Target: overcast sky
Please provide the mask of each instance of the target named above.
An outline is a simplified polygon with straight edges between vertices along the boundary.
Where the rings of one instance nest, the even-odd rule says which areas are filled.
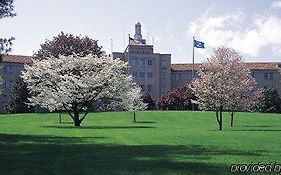
[[[11,54],[32,55],[46,39],[51,39],[62,31],[76,35],[86,35],[94,39],[98,40],[106,52],[110,54],[111,46],[110,38],[113,40],[113,51],[123,51],[124,46],[123,41],[127,44],[128,34],[134,35],[134,25],[139,21],[142,25],[142,34],[145,39],[149,38],[148,44],[152,44],[152,38],[154,38],[154,51],[161,53],[168,53],[172,54],[172,63],[190,63],[192,59],[192,36],[201,41],[205,42],[206,49],[195,49],[195,62],[201,62],[212,53],[214,48],[222,45],[233,48],[238,51],[243,55],[245,61],[277,61],[281,62],[281,1],[263,0],[147,0],[77,0],[15,0],[15,8],[17,16],[13,18],[8,18],[0,20],[1,30],[0,37],[16,36]]]

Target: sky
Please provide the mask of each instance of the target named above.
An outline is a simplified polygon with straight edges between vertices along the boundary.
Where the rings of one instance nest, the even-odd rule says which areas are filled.
[[[118,52],[122,52],[128,43],[128,34],[134,35],[134,25],[139,21],[142,25],[142,34],[144,39],[146,39],[148,44],[154,43],[154,52],[159,53],[171,54],[172,59],[172,63],[192,63],[192,37],[205,43],[206,49],[195,49],[195,62],[201,62],[212,55],[214,49],[220,46],[231,47],[240,53],[247,62],[267,61],[274,62],[281,62],[281,0],[164,0],[95,0],[15,0],[14,6],[17,16],[13,18],[0,19],[1,28],[0,33],[0,38],[14,36],[16,39],[13,45],[11,54],[24,55],[31,55],[39,49],[41,44],[62,32],[75,35],[88,36],[93,39],[98,40],[98,42],[108,54],[111,52],[111,43],[113,43],[113,51]]]

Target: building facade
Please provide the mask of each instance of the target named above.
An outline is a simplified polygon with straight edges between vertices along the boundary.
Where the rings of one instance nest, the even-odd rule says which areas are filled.
[[[167,54],[153,53],[153,45],[147,45],[145,39],[142,38],[141,31],[141,24],[137,23],[135,26],[135,33],[134,38],[129,38],[129,43],[126,49],[123,53],[119,52],[112,52],[113,58],[120,58],[123,60],[128,62],[130,67],[129,72],[133,77],[136,82],[141,86],[143,92],[149,92],[155,100],[167,91],[173,89],[183,86],[190,83],[192,79],[192,64],[171,64],[171,55]],[[245,63],[250,70],[251,70],[251,74],[256,81],[256,88],[271,87],[277,88],[281,96],[281,88],[280,65],[276,62],[257,62],[255,63]],[[199,63],[194,64],[195,77],[196,79],[196,72],[199,68],[201,64]]]
[[[24,69],[24,65],[27,64],[31,64],[32,62],[32,57],[27,56],[11,55],[6,55],[2,57],[2,62],[0,63],[1,67],[0,72],[1,70],[1,76],[3,80],[1,97],[0,100],[0,113],[3,113],[6,106],[10,98],[11,90],[17,78],[21,75],[21,71]]]
[[[129,68],[128,72],[133,76],[134,81],[138,83],[142,89],[143,92],[149,92],[153,98],[157,99],[158,98],[167,91],[171,89],[171,54],[166,54],[154,53],[153,49],[153,45],[147,45],[146,40],[142,38],[141,31],[141,26],[139,22],[135,26],[135,33],[134,38],[129,38],[129,43],[125,51],[126,52],[113,52],[112,54],[113,58],[120,58],[124,61],[127,61],[129,64]]]
[[[149,92],[155,100],[157,99],[166,92],[172,89],[178,88],[190,83],[192,76],[192,64],[171,64],[171,54],[166,54],[154,53],[153,46],[146,44],[146,40],[142,38],[141,31],[141,24],[138,22],[135,26],[135,33],[134,38],[129,38],[129,44],[124,52],[112,52],[112,58],[119,58],[129,63],[128,73],[132,75],[135,82],[139,84],[142,89],[142,92]],[[10,56],[3,56],[1,64],[1,75],[3,79],[3,85],[0,101],[0,113],[4,112],[4,108],[10,98],[10,93],[16,79],[20,76],[25,64],[32,64],[32,57],[28,56],[8,55]],[[256,81],[256,88],[273,87],[277,89],[281,96],[281,87],[280,64],[273,62],[258,62],[254,63],[245,63],[251,71],[251,74]],[[201,64],[194,64],[195,76],[196,79],[196,72],[199,68]]]

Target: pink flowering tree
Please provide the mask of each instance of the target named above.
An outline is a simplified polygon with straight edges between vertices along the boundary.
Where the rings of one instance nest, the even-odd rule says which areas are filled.
[[[243,63],[243,59],[235,50],[228,48],[220,47],[215,50],[213,55],[204,62],[198,71],[198,78],[194,81],[190,85],[196,97],[200,108],[206,110],[215,111],[217,121],[219,130],[223,130],[223,111],[233,111],[232,120],[233,124],[234,111],[238,110],[243,107],[248,103],[245,99],[250,96],[253,89],[255,83],[254,79],[250,75],[250,71]]]

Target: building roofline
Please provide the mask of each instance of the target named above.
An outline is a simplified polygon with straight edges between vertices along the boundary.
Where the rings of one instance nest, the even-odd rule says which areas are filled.
[[[254,70],[279,70],[280,66],[280,63],[276,62],[246,62],[243,64],[246,64],[249,69],[253,71]],[[178,64],[171,64],[171,70],[175,72],[176,71],[188,71],[192,70],[193,65],[192,63],[182,64],[184,63],[180,63]],[[195,63],[194,66],[194,70],[198,70],[202,63]]]
[[[2,60],[1,62],[13,63],[26,64],[32,64],[33,62],[33,57],[31,56],[15,55],[2,55]]]

